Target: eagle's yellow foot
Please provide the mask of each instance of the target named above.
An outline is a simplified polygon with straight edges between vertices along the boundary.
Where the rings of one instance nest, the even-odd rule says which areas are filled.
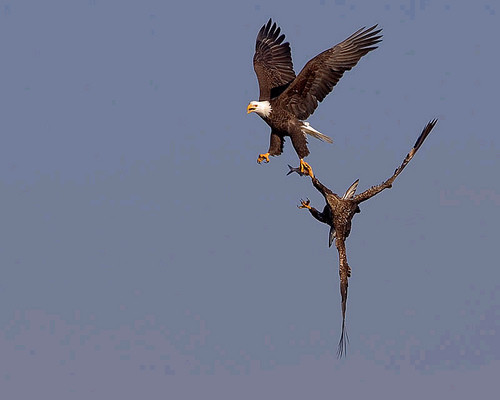
[[[314,178],[314,173],[313,175],[312,167],[306,162],[302,159],[300,159],[300,170],[302,174],[308,175],[312,178]]]
[[[298,208],[302,209],[304,208],[311,209],[310,202],[310,200],[308,199],[305,201],[301,199],[300,202],[301,200],[301,205],[297,206]]]
[[[257,161],[259,164],[263,161],[265,161],[265,163],[268,163],[269,161],[269,154],[270,154],[269,152],[264,154],[259,154],[259,156],[257,160]]]

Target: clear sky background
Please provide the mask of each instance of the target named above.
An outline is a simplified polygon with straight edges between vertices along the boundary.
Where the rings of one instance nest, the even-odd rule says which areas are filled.
[[[234,1],[0,1],[0,140],[0,268],[0,398],[104,399],[283,398],[359,398],[381,394],[385,398],[468,398],[497,389],[500,366],[500,276],[498,256],[500,195],[498,123],[500,4],[495,1],[408,0],[375,2],[339,0],[238,2]],[[346,359],[335,359],[341,324],[337,251],[328,247],[328,228],[295,206],[307,196],[318,209],[325,203],[306,177],[284,175],[298,160],[288,140],[283,154],[264,166],[256,163],[257,154],[267,151],[270,130],[257,115],[246,115],[246,104],[259,96],[252,64],[256,33],[271,16],[277,20],[290,43],[296,72],[312,57],[363,27],[378,23],[383,29],[383,42],[342,79],[309,120],[312,126],[335,139],[332,146],[311,138],[308,160],[323,183],[340,194],[359,177],[359,192],[391,176],[429,119],[439,117],[438,125],[392,188],[363,204],[346,245],[353,274],[350,281],[347,320],[350,342]]]

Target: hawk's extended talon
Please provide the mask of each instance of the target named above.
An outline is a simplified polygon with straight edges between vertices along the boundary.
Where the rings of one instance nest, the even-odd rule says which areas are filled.
[[[311,209],[310,202],[310,201],[307,197],[307,199],[305,202],[302,198],[300,201],[301,201],[301,205],[297,206],[298,208],[302,209],[304,208]]]
[[[259,156],[257,160],[257,164],[258,162],[259,164],[264,161],[266,162],[264,163],[269,163],[269,153],[264,153],[266,154],[259,154]]]

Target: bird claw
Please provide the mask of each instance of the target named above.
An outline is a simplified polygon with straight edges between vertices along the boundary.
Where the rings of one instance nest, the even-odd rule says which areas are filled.
[[[300,200],[301,204],[301,205],[296,206],[300,209],[307,208],[307,209],[311,209],[310,202],[310,201],[307,197],[307,200],[305,201],[302,199]]]
[[[314,176],[312,168],[309,164],[301,159],[300,162],[300,166],[299,166],[301,174],[305,175],[309,175],[312,178],[314,178]]]
[[[258,164],[262,163],[264,161],[265,163],[269,163],[269,153],[264,153],[266,154],[259,154],[257,161]]]

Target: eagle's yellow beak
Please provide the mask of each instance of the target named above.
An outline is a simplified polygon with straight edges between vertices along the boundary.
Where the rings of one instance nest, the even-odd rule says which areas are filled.
[[[255,105],[249,104],[247,107],[247,114],[248,114],[255,111],[256,107]]]

